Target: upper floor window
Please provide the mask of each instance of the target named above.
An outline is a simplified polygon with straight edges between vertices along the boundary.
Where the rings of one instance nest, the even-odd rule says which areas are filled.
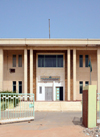
[[[83,88],[83,81],[80,81],[79,84],[79,88],[80,94],[82,94]]]
[[[16,55],[13,55],[13,63],[12,61],[13,65],[12,63],[13,67],[16,67]]]
[[[63,67],[63,55],[38,55],[38,67]]]
[[[18,67],[22,67],[22,55],[19,55],[18,58]]]
[[[83,55],[79,55],[79,67],[83,67]]]
[[[88,67],[88,62],[89,56],[87,55],[85,55],[85,67]]]

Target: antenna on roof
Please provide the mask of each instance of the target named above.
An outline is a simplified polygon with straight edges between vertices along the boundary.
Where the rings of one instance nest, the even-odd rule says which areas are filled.
[[[50,38],[50,19],[48,19],[49,23],[49,40]]]

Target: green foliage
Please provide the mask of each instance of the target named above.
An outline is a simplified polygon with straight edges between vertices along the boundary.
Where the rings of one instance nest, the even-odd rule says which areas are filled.
[[[6,110],[9,106],[13,105],[11,106],[16,107],[20,101],[18,98],[15,98],[19,96],[18,95],[15,91],[15,93],[10,91],[2,91],[1,93],[0,91],[1,94],[1,110]],[[11,96],[11,98],[7,99],[5,99],[9,96]],[[4,96],[6,96],[6,98],[2,98]],[[2,95],[2,93],[3,93],[3,94]],[[4,93],[5,93],[5,94],[4,95]]]

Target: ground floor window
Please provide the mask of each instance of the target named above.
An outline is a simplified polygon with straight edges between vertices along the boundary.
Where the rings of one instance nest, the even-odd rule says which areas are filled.
[[[13,81],[13,92],[16,92],[16,81]]]
[[[85,86],[89,85],[89,81],[85,81]]]
[[[22,93],[22,81],[19,81],[18,86],[19,84],[19,93]]]
[[[80,94],[82,94],[83,88],[83,81],[80,81],[79,84],[79,90]]]

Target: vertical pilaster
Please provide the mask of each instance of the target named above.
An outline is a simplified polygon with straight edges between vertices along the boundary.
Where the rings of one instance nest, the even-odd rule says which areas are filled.
[[[0,91],[4,90],[3,89],[3,49],[0,49]]]
[[[69,101],[70,99],[70,49],[68,49],[67,52],[67,69],[68,67],[67,72],[67,81],[68,79],[67,86],[68,98]]]
[[[99,94],[100,92],[100,48],[98,48],[97,51],[97,88]]]
[[[30,49],[30,92],[32,95],[33,91],[33,51],[34,50]]]
[[[74,49],[73,52],[73,100],[76,100],[76,49]]]
[[[27,93],[27,49],[24,49],[24,93],[28,94]]]

